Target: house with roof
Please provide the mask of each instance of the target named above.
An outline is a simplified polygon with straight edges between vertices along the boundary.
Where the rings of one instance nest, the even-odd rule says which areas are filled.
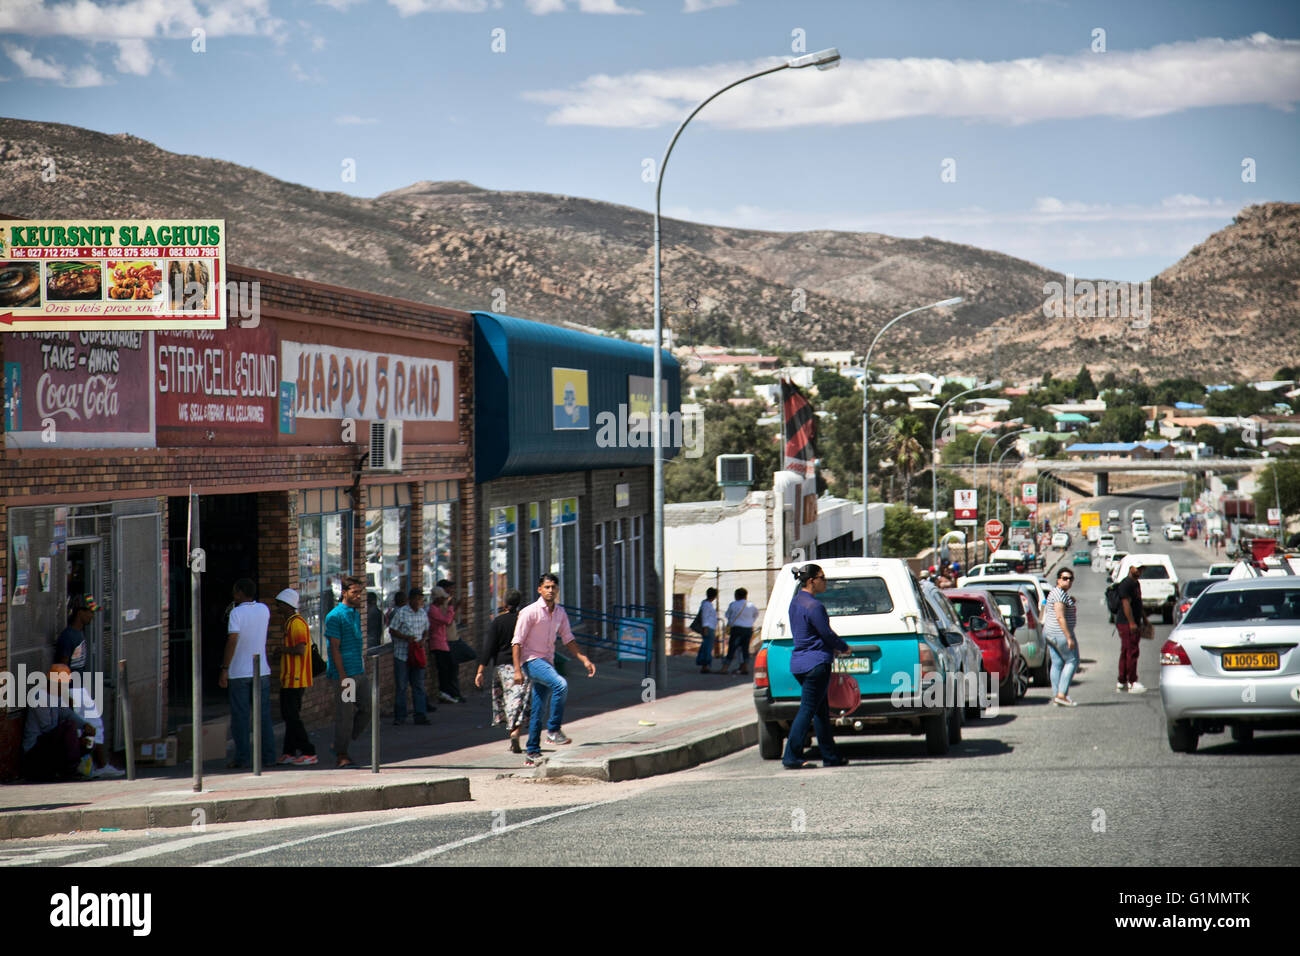
[[[1076,432],[1091,425],[1091,420],[1085,415],[1077,413],[1057,413],[1053,415],[1056,432]]]
[[[1171,442],[1163,440],[1148,440],[1137,442],[1073,443],[1064,450],[1071,459],[1080,460],[1138,460],[1171,459],[1176,455],[1176,450]]]

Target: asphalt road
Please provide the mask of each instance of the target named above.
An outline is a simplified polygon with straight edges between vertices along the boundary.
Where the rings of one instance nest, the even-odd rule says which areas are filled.
[[[1143,644],[1138,675],[1150,690],[1142,696],[1114,691],[1119,644],[1101,603],[1104,575],[1080,567],[1076,587],[1083,666],[1072,690],[1078,709],[1049,707],[1050,690],[1032,687],[1024,700],[993,717],[966,723],[963,741],[945,758],[928,757],[921,737],[882,737],[841,740],[850,766],[789,773],[751,749],[683,773],[624,784],[552,783],[505,779],[475,787],[473,810],[459,805],[277,822],[213,826],[200,835],[187,830],[76,835],[0,843],[0,865],[208,866],[457,865],[819,865],[1295,865],[1300,862],[1300,821],[1293,812],[1300,771],[1300,733],[1259,733],[1249,750],[1224,735],[1203,737],[1196,754],[1174,754],[1168,747],[1159,695],[1158,649],[1171,628],[1157,624],[1157,640]],[[1149,549],[1169,552],[1182,579],[1202,574],[1211,556],[1200,542],[1166,542],[1158,533]],[[1176,485],[1169,498],[1113,496],[1099,504],[1127,514],[1141,506],[1156,531],[1175,506]]]

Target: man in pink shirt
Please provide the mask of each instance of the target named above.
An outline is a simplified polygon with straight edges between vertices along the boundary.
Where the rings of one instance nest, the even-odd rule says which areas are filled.
[[[541,727],[547,699],[551,702],[550,718],[547,727],[547,742],[560,745],[572,742],[562,731],[563,710],[567,696],[567,681],[554,669],[553,662],[557,636],[563,640],[566,650],[585,666],[589,678],[595,674],[595,665],[578,649],[565,610],[557,606],[558,578],[554,573],[545,573],[539,580],[537,591],[539,599],[519,612],[512,642],[515,683],[522,684],[529,678],[533,683],[529,736],[527,744],[526,766],[534,766],[542,762],[540,743]]]

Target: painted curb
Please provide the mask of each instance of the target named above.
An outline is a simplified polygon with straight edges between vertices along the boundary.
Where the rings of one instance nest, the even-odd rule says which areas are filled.
[[[578,757],[553,759],[542,766],[538,777],[549,778],[576,776],[612,782],[638,779],[685,770],[747,748],[758,743],[757,719],[749,718],[743,722],[701,734],[664,747],[595,760],[584,760]]]

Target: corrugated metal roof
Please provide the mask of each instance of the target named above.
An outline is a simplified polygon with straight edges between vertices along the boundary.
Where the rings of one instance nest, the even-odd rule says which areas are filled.
[[[508,475],[556,473],[653,464],[653,448],[632,446],[628,440],[629,376],[652,377],[654,349],[632,343],[496,313],[475,312],[475,434],[476,481],[481,482]],[[663,352],[663,379],[667,386],[667,412],[680,410],[680,367],[667,350]],[[556,403],[555,389],[569,383],[575,387],[579,400],[572,403],[566,420],[564,406]],[[579,401],[583,390],[588,395],[585,407]]]

